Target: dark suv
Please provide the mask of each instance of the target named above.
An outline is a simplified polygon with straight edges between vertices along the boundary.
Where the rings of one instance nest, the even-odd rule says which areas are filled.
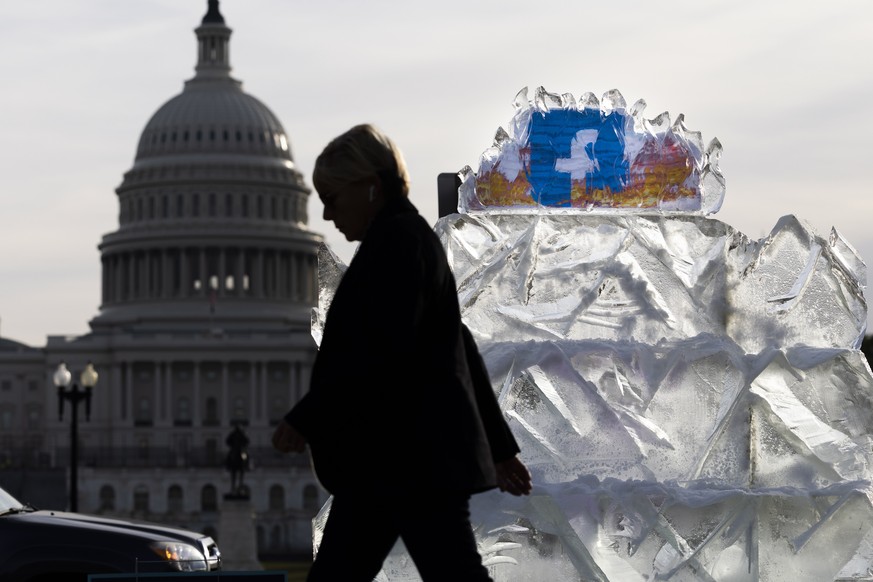
[[[87,581],[88,574],[107,573],[207,571],[220,569],[220,552],[211,537],[185,530],[144,522],[129,521],[72,513],[36,509],[23,505],[0,487],[0,579],[4,582],[26,582]]]

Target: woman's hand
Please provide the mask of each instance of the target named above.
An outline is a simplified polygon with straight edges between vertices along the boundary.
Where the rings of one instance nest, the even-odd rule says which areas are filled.
[[[286,421],[282,420],[276,428],[272,437],[272,443],[274,448],[279,451],[284,453],[291,452],[296,452],[300,453],[304,452],[306,444],[306,439],[299,431]]]
[[[530,473],[522,461],[516,456],[506,460],[495,464],[497,471],[497,482],[500,490],[517,496],[530,494],[532,487],[532,481]]]

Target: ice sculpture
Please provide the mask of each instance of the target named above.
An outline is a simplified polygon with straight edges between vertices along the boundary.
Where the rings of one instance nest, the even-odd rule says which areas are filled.
[[[493,492],[475,496],[472,507],[480,549],[495,581],[804,581],[873,580],[873,374],[858,347],[866,330],[865,263],[835,229],[826,239],[793,215],[782,218],[767,237],[757,241],[704,214],[717,208],[722,196],[702,186],[701,206],[686,213],[619,209],[582,212],[540,205],[472,210],[470,185],[479,177],[467,170],[458,213],[443,218],[435,225],[455,274],[464,319],[477,338],[498,396],[534,476],[535,490],[527,499]],[[397,547],[377,580],[391,582],[419,579],[401,546]],[[328,302],[342,265],[328,251],[320,255],[321,308]],[[569,97],[556,100],[539,90],[531,111],[566,107]],[[723,186],[723,180],[711,160],[708,178]],[[329,503],[315,521],[315,544],[328,509]],[[615,90],[600,102],[622,102]]]
[[[529,212],[544,209],[609,210],[713,213],[719,209],[724,193],[724,182],[718,167],[721,145],[715,138],[704,151],[701,133],[687,130],[682,114],[671,126],[669,113],[665,112],[652,119],[643,118],[646,102],[639,99],[628,112],[623,97],[617,89],[606,93],[599,102],[592,93],[587,93],[578,101],[570,94],[552,94],[539,87],[533,100],[528,100],[526,87],[515,98],[516,111],[508,130],[498,129],[493,145],[480,156],[478,172],[474,174],[469,167],[463,170],[459,211],[470,213],[493,210]]]

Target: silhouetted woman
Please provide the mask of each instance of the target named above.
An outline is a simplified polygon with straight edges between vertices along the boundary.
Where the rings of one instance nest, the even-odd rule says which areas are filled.
[[[302,452],[308,442],[316,474],[333,499],[321,544],[308,578],[310,582],[372,582],[399,536],[425,582],[490,581],[478,553],[469,518],[469,495],[496,487],[516,495],[530,493],[530,474],[516,455],[520,451],[499,408],[476,345],[461,321],[455,281],[438,238],[408,199],[408,176],[402,154],[390,139],[370,125],[358,125],[332,141],[316,160],[313,182],[324,207],[324,219],[332,221],[349,241],[362,241],[336,291],[327,316],[308,391],[275,431],[273,442],[277,450]]]

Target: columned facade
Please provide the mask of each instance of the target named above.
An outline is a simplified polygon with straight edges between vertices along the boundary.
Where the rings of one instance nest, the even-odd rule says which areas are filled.
[[[174,299],[185,300],[214,297],[215,299],[234,298],[242,299],[254,297],[293,302],[314,302],[318,296],[313,273],[317,269],[311,248],[285,249],[237,246],[223,241],[214,247],[175,246],[170,248],[118,250],[103,255],[103,306],[109,307],[131,301],[158,302]]]

